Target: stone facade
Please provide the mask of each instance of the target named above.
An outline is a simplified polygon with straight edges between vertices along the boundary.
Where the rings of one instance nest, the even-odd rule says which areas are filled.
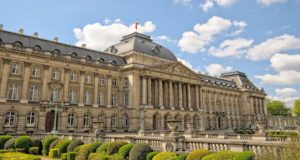
[[[212,131],[226,130],[231,127],[235,129],[255,127],[255,119],[257,115],[266,116],[265,94],[262,89],[258,89],[249,81],[244,73],[236,72],[222,74],[220,78],[212,77],[196,73],[173,58],[168,58],[170,52],[158,45],[152,49],[153,55],[135,48],[130,48],[126,51],[116,54],[108,53],[123,49],[118,45],[114,48],[110,47],[104,52],[93,51],[82,47],[71,46],[54,41],[50,41],[33,37],[0,30],[0,76],[1,80],[0,91],[0,133],[42,133],[51,131],[53,127],[54,109],[55,105],[64,110],[58,112],[57,127],[59,132],[89,133],[93,131],[93,121],[103,121],[106,132],[137,132],[140,128],[140,115],[137,108],[145,108],[146,112],[144,119],[145,125],[145,131],[163,132],[169,130],[165,121],[172,119],[180,120],[182,124],[179,130],[186,131],[188,122],[193,122],[194,130],[200,130],[202,124],[205,130]],[[125,43],[133,38],[140,39],[148,48],[147,44],[156,45],[147,36],[137,33],[133,33],[121,41]]]

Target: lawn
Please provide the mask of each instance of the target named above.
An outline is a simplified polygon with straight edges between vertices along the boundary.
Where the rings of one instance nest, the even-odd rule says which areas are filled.
[[[9,152],[11,153],[6,153],[0,154],[0,159],[3,160],[41,160],[41,158],[39,156],[27,154],[22,153],[18,152]]]

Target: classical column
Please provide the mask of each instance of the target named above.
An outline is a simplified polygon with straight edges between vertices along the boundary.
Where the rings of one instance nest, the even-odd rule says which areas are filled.
[[[143,76],[142,79],[142,105],[146,105],[147,103],[147,80],[145,76]]]
[[[163,104],[163,88],[162,79],[159,79],[159,107],[162,109],[164,109]]]
[[[111,88],[112,86],[112,79],[111,75],[108,75],[107,78],[107,108],[111,108],[112,102],[112,98],[111,100],[112,96]]]
[[[265,98],[263,98],[263,106],[264,114],[267,115],[267,111],[266,102]]]
[[[94,92],[93,96],[94,94],[93,101],[93,107],[99,107],[99,103],[98,100],[99,98],[98,93],[99,79],[99,74],[98,73],[94,73]]]
[[[85,72],[84,71],[80,71],[80,82],[79,97],[79,101],[78,106],[84,106],[84,91],[85,77]]]
[[[233,113],[232,112],[229,105],[229,94],[226,94],[226,104],[227,110],[229,113]]]
[[[10,64],[11,60],[9,59],[4,58],[3,61],[2,77],[1,85],[0,96],[1,100],[0,98],[0,102],[6,102],[6,94],[8,83],[8,79],[10,71]]]
[[[191,101],[192,103],[191,98],[191,88],[190,84],[187,84],[187,98],[188,96],[187,100],[188,104],[188,107],[190,110],[194,110],[192,109],[192,105]]]
[[[151,90],[152,92],[151,85],[151,77],[148,77],[148,91],[147,89],[148,93],[147,96],[148,94],[148,106],[152,106],[150,107],[153,108],[152,105],[154,104],[151,104],[152,96]]]
[[[235,102],[236,106],[237,114],[240,114],[240,108],[238,102],[238,96],[235,97]]]
[[[68,100],[69,91],[69,87],[70,75],[70,69],[66,68],[65,67],[64,75],[65,73],[64,80],[64,85],[63,100],[66,102],[68,102],[69,98]]]
[[[199,109],[199,88],[197,84],[195,87],[195,94],[196,100],[195,98],[196,102],[196,109]]]
[[[205,93],[208,94],[208,105],[209,109],[207,109],[211,111],[209,112],[212,113],[211,98],[211,93],[212,92],[208,91]]]
[[[254,109],[255,110],[254,106],[253,97],[249,97],[250,99],[250,114],[254,114],[255,113]],[[246,103],[245,101],[244,103]]]
[[[180,105],[178,105],[181,110],[183,110],[183,104],[182,97],[183,99],[182,94],[182,85],[179,81],[178,83],[178,104]]]
[[[22,96],[20,102],[21,103],[28,103],[28,91],[29,83],[31,67],[31,63],[27,62],[25,62],[24,65],[24,75],[22,87]]]
[[[48,88],[48,83],[50,79],[50,66],[48,65],[43,65],[43,75],[42,90],[42,100],[46,100],[44,101],[48,100],[48,91],[49,93]]]
[[[260,113],[263,114],[264,113],[263,108],[263,99],[261,98],[259,98],[260,104]]]
[[[185,84],[182,84],[183,94],[183,108],[187,108],[187,96],[186,93],[187,95],[186,91],[187,89]]]
[[[173,86],[172,81],[169,81],[169,105],[173,111],[175,109],[173,99]]]
[[[154,79],[154,94],[155,92],[154,97],[154,104],[152,104],[156,107],[159,106],[159,90],[158,83],[158,79]]]
[[[232,111],[232,113],[236,113],[234,105],[234,96],[232,94],[229,99],[230,99]]]

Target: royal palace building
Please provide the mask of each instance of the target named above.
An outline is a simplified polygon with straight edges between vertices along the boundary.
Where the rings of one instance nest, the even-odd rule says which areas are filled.
[[[110,46],[102,52],[88,49],[83,45],[79,47],[61,43],[56,38],[52,41],[39,38],[37,32],[32,36],[24,35],[22,29],[17,33],[6,31],[0,27],[0,133],[44,133],[53,130],[55,114],[54,107],[58,108],[56,124],[58,131],[62,133],[93,133],[93,122],[102,121],[106,132],[137,132],[140,128],[140,123],[144,122],[145,132],[162,132],[169,130],[166,121],[171,119],[180,120],[182,124],[179,129],[183,131],[187,128],[187,124],[192,122],[194,130],[221,131],[229,128],[238,129],[254,128],[256,117],[266,117],[265,93],[263,89],[259,89],[248,79],[246,74],[238,71],[223,74],[219,77],[213,77],[195,72],[178,61],[172,52],[166,48],[153,42],[150,37],[136,32],[125,36],[117,44]],[[141,118],[140,112],[144,112],[144,117]]]

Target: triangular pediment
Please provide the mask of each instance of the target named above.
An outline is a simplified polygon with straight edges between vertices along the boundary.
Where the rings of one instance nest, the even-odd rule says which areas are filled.
[[[149,69],[151,69],[158,70],[170,73],[170,74],[174,74],[186,76],[193,78],[201,79],[201,77],[196,73],[192,70],[184,65],[180,62],[172,62],[170,63],[165,64],[150,66]]]

